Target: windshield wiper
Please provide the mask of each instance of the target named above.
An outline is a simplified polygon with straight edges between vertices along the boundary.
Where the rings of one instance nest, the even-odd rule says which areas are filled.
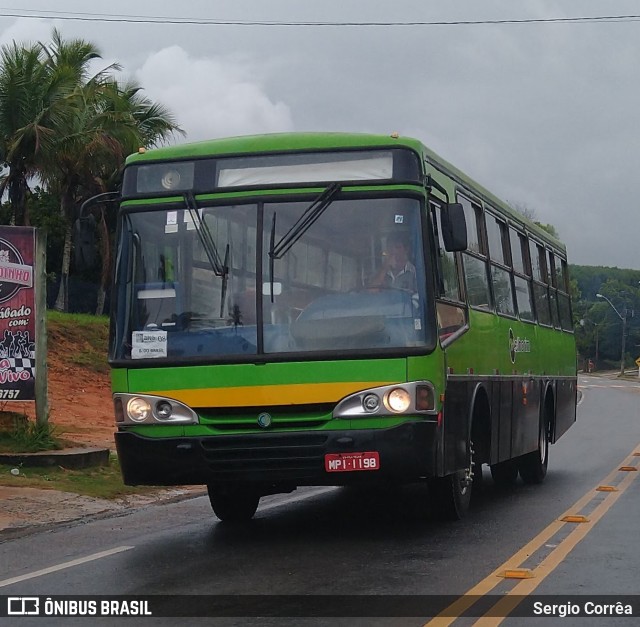
[[[273,244],[273,236],[271,248],[269,255],[273,260],[282,258],[290,249],[318,219],[331,203],[334,197],[338,194],[341,189],[340,184],[334,183],[325,189],[309,206],[302,215],[287,232],[280,239],[277,244]],[[274,215],[274,225],[275,223],[275,213]]]
[[[301,216],[277,243],[275,243],[276,217],[276,211],[273,215],[271,231],[269,257],[270,292],[271,302],[274,303],[273,283],[274,285],[274,263],[276,259],[281,259],[291,248],[318,219],[331,203],[333,199],[340,191],[341,187],[338,183],[334,183],[325,189],[307,208]]]
[[[215,276],[222,277],[220,309],[220,319],[224,314],[224,305],[226,296],[229,270],[228,264],[229,256],[229,244],[226,245],[224,261],[222,261],[219,254],[207,223],[203,220],[196,202],[195,198],[191,192],[185,192],[184,197],[185,205],[188,210]]]
[[[225,263],[222,262],[214,241],[208,226],[200,214],[195,198],[191,192],[186,192],[184,196],[185,205],[188,210],[206,254],[215,275],[224,278],[228,273],[227,260],[225,255]]]

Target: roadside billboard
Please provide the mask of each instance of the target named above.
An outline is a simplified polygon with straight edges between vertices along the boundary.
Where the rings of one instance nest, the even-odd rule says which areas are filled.
[[[0,226],[0,404],[4,401],[24,401],[35,400],[35,370],[36,320],[34,269],[35,249],[35,228],[23,227]]]

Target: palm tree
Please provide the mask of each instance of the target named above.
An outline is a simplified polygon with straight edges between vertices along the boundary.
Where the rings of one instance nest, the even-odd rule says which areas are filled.
[[[53,80],[48,66],[43,63],[42,47],[36,44],[24,47],[15,43],[2,47],[0,53],[0,160],[5,168],[5,173],[0,182],[0,197],[7,191],[12,211],[12,223],[19,225],[29,225],[26,200],[29,180],[37,172],[40,153],[50,147],[54,132],[52,127],[55,122],[55,103],[64,93],[64,83]]]
[[[61,272],[61,283],[55,307],[60,310],[68,309],[68,282],[72,243],[72,228],[81,202],[94,194],[115,189],[125,157],[140,147],[149,147],[164,141],[174,132],[183,133],[166,108],[142,96],[140,87],[133,83],[119,84],[111,74],[120,67],[115,63],[90,76],[90,62],[101,58],[99,50],[91,43],[81,39],[65,41],[58,31],[54,29],[51,43],[22,46],[15,43],[0,49],[0,163],[4,163],[6,174],[0,178],[0,195],[8,190],[14,224],[29,224],[26,201],[30,179],[38,176],[51,192],[59,193],[61,217],[66,225]],[[110,249],[106,216],[103,206],[98,217],[103,233],[101,240],[103,266],[102,297],[109,279],[110,265]]]
[[[90,77],[87,70],[90,61],[100,56],[93,44],[80,40],[64,41],[55,30],[51,47],[43,46],[48,61],[58,74],[67,76],[76,82],[75,89],[66,96],[64,105],[60,111],[51,148],[44,157],[40,171],[50,188],[55,188],[60,194],[62,215],[66,225],[61,274],[61,281],[55,308],[62,311],[68,308],[68,280],[71,258],[72,230],[81,202],[92,195],[114,189],[115,181],[127,155],[143,146],[148,146],[166,139],[173,131],[181,132],[166,109],[140,96],[140,88],[130,83],[122,87],[109,73],[119,67],[114,64]],[[103,265],[110,266],[108,241],[102,238]],[[103,289],[110,275],[103,271]]]
[[[100,171],[93,177],[97,184],[96,189],[103,193],[117,189],[125,156],[136,151],[141,147],[148,148],[165,141],[174,133],[184,134],[183,130],[179,128],[169,110],[161,104],[154,102],[142,95],[142,87],[131,81],[121,84],[114,80],[107,81],[102,85],[100,110],[105,118],[109,120],[109,127],[117,130],[118,142],[125,148],[124,152],[117,150],[112,153],[113,159],[105,159],[100,165]],[[108,203],[100,203],[98,207],[99,250],[102,266],[97,300],[96,315],[103,314],[107,289],[111,279],[111,234],[114,228],[114,213],[107,211]]]

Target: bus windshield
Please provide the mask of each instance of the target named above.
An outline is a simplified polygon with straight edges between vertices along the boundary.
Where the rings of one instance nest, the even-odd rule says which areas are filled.
[[[285,201],[215,206],[200,201],[196,209],[147,207],[123,214],[116,277],[116,296],[119,300],[112,351],[114,359],[149,360],[255,360],[256,355],[272,356],[295,353],[378,351],[434,347],[435,330],[426,313],[427,296],[419,200],[399,198],[338,199],[330,202],[307,229],[300,231],[281,255],[273,253],[310,206],[310,201]],[[226,267],[223,273],[211,263],[212,249]]]

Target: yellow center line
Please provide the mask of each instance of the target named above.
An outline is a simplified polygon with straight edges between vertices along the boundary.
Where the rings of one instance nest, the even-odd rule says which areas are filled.
[[[446,627],[452,623],[477,602],[479,596],[484,596],[505,580],[500,576],[506,570],[513,570],[518,568],[562,528],[568,523],[560,520],[566,516],[574,515],[581,510],[596,497],[602,494],[596,491],[598,486],[609,484],[618,474],[620,465],[629,465],[635,456],[632,452],[606,477],[584,495],[567,510],[500,566],[484,579],[479,582],[437,616],[430,620],[424,627]],[[544,579],[591,529],[595,524],[611,507],[637,475],[637,473],[629,473],[617,487],[619,491],[608,493],[606,498],[598,505],[590,515],[590,523],[581,524],[564,539],[543,561],[534,571],[536,578],[523,580],[515,586],[509,594],[525,595],[523,590],[533,583],[532,591]],[[481,619],[474,624],[483,625],[496,625],[503,621],[494,617]],[[504,598],[497,605],[503,602],[508,603]],[[519,599],[512,608],[518,605]],[[508,601],[515,602],[516,598]],[[556,556],[553,561],[551,556]]]
[[[473,624],[482,627],[499,625],[521,601],[523,596],[531,594],[544,580],[567,556],[575,547],[592,530],[594,526],[614,504],[634,479],[636,475],[630,472],[619,485],[619,491],[608,495],[593,511],[590,515],[590,524],[579,524],[534,570],[535,578],[524,580],[519,583],[489,610],[488,614],[494,614],[492,618],[483,617]],[[496,619],[495,614],[501,615]]]

